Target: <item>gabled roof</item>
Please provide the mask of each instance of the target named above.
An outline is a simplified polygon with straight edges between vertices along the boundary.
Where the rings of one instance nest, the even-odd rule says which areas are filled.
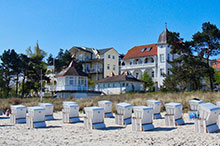
[[[145,82],[140,80],[139,80],[134,77],[133,75],[124,73],[125,74],[113,76],[104,78],[95,82],[95,83],[99,83],[112,82],[128,81],[139,82]]]
[[[98,53],[101,55],[114,48],[106,48],[104,49],[98,49]]]
[[[67,68],[63,70],[59,73],[58,72],[57,77],[68,76],[86,76],[88,75],[81,70],[83,69],[81,69],[75,65],[74,61],[72,61]]]
[[[73,53],[75,49],[79,49],[78,50],[90,53],[93,53],[91,48],[84,47],[80,47],[74,46],[69,50],[71,54],[75,54]]]
[[[130,49],[126,54],[123,59],[135,58],[140,57],[150,56],[157,55],[157,44],[150,44],[148,45],[136,46]],[[148,50],[149,47],[150,50]],[[145,47],[146,49],[144,49]]]

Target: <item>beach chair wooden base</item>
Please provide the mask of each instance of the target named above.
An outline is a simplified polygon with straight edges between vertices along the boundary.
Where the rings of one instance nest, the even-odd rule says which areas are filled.
[[[10,123],[13,124],[22,124],[26,123],[26,118],[25,117],[23,118],[15,118],[17,117],[13,114],[11,114],[10,117]]]
[[[79,117],[71,117],[70,118],[69,113],[65,112],[63,112],[63,123],[75,123],[80,122],[80,121]]]
[[[211,133],[215,132],[219,130],[219,128],[217,124],[207,125],[206,124],[206,120],[204,119],[195,119],[195,131],[201,133]]]
[[[175,119],[174,115],[172,115],[166,114],[165,117],[165,125],[168,126],[173,127],[177,126],[182,125],[184,124],[184,120],[182,118],[176,119]]]
[[[132,130],[135,131],[147,131],[155,129],[154,128],[153,124],[151,123],[147,123],[143,124],[142,121],[142,119],[138,118],[134,118],[133,116],[132,121]]]
[[[115,123],[118,125],[127,125],[131,124],[131,118],[128,118],[124,119],[124,116],[119,114],[116,114],[115,117]]]
[[[46,126],[46,125],[45,121],[43,121],[33,122],[33,119],[31,117],[27,116],[27,117],[26,121],[27,119],[26,123],[28,128],[45,128]]]
[[[104,123],[105,122],[96,123],[92,123],[91,119],[90,119],[86,117],[84,119],[84,127],[87,129],[105,129],[106,127]]]

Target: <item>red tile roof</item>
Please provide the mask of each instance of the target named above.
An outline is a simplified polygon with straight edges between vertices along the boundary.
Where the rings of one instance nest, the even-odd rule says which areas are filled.
[[[126,54],[123,59],[135,58],[140,57],[150,56],[157,55],[157,44],[150,44],[148,45],[136,46],[130,49]],[[149,51],[147,51],[147,49],[146,50],[142,52],[142,49],[145,48],[150,48],[151,47],[153,48]]]
[[[220,69],[220,58],[218,59],[217,59],[215,63],[213,63],[212,67],[215,68]]]

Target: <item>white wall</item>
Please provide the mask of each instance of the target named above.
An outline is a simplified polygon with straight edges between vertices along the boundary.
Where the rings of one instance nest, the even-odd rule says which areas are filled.
[[[117,94],[125,93],[127,91],[143,91],[143,83],[141,82],[130,82],[126,81],[128,82],[113,82],[101,83],[97,83],[95,87],[95,91],[100,91],[108,95]],[[132,88],[132,83],[133,85],[134,88]],[[114,83],[114,87],[113,85]]]
[[[71,90],[88,90],[88,79],[87,77],[71,76],[64,76],[66,77],[57,77],[57,82],[56,91]],[[71,86],[70,81],[70,77],[73,79],[73,83]]]
[[[170,54],[170,58],[171,60],[172,56],[170,53],[170,47],[166,44],[161,44],[163,45],[158,45],[157,55],[158,59],[158,68],[157,75],[158,87],[162,86],[163,84],[163,79],[164,81],[165,77],[161,76],[161,74],[160,70],[163,69],[164,69],[164,73],[167,74],[168,72],[168,68],[172,68],[171,67],[168,63],[167,61],[168,57],[168,54]],[[162,54],[164,54],[164,63],[161,63],[160,56]]]

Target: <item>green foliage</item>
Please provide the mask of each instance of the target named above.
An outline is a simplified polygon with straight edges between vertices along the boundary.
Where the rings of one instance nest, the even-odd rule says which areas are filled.
[[[202,24],[202,32],[197,32],[197,33],[193,35],[194,50],[198,55],[199,56],[205,59],[206,61],[207,66],[209,65],[209,61],[210,57],[212,57],[217,56],[220,52],[220,31],[217,27],[217,26],[210,23],[211,22],[207,22]],[[213,87],[214,79],[214,70],[211,70],[210,68],[209,76],[210,86],[211,90],[213,90],[214,86]]]
[[[60,49],[60,50],[55,60],[55,71],[58,73],[59,72],[68,66],[73,59],[71,54],[67,49],[64,53],[63,49]]]
[[[152,90],[154,86],[154,83],[151,76],[150,76],[146,73],[145,73],[141,76],[141,80],[144,81],[144,86],[145,92],[148,88],[148,90]]]
[[[28,56],[24,54],[17,54],[14,50],[10,50],[4,51],[2,55],[0,56],[1,62],[0,69],[1,67],[0,73],[1,77],[0,78],[0,95],[6,97],[8,97],[10,92],[11,97],[14,93],[14,88],[15,90],[15,94],[17,97],[19,92],[22,97],[29,95],[32,90],[37,96],[40,89],[40,85],[41,73],[42,70],[42,79],[44,80],[48,80],[48,79],[45,75],[46,70],[47,68],[46,64],[43,60],[46,54],[43,50],[40,49],[38,43],[37,43],[35,47],[34,53],[33,54],[30,48],[27,49],[29,53],[28,52]],[[22,83],[19,88],[19,86],[18,81],[21,76],[23,77]]]
[[[215,85],[216,83],[219,87],[220,85],[220,71],[215,69],[214,77],[215,79]]]
[[[207,76],[209,72],[212,72],[212,68],[204,62],[203,58],[200,56],[194,56],[192,48],[194,43],[191,41],[183,41],[183,38],[179,37],[179,33],[168,32],[168,42],[170,46],[171,44],[171,54],[175,55],[176,54],[178,55],[172,61],[168,61],[172,67],[170,70],[173,73],[167,77],[164,81],[164,87],[166,90],[173,91],[185,91],[186,89],[195,90],[201,89],[202,85],[201,84],[202,79]]]
[[[93,80],[89,79],[88,80],[88,85],[90,89],[93,89],[95,86],[95,84]]]

